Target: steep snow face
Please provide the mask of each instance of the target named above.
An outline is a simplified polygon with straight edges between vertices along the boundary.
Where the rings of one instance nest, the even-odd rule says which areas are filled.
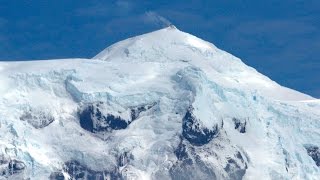
[[[190,65],[201,69],[208,76],[215,79],[215,82],[220,83],[227,87],[250,90],[252,91],[257,90],[270,98],[282,100],[299,100],[312,99],[312,98],[294,91],[280,86],[266,77],[262,75],[252,68],[247,66],[239,59],[226,52],[219,49],[212,44],[187,33],[180,31],[174,27],[169,27],[164,29],[147,34],[128,39],[117,43],[107,48],[93,58],[111,62],[133,62],[140,63],[144,62],[163,63],[177,63],[186,66]]]
[[[320,133],[320,101],[309,96],[281,86],[244,64],[241,60],[194,36],[180,31],[171,27],[119,42],[104,50],[92,59],[71,59],[21,62],[0,62],[0,179],[27,179],[61,179],[66,178],[109,179],[256,179],[260,177],[266,179],[317,179],[320,175],[319,161]]]

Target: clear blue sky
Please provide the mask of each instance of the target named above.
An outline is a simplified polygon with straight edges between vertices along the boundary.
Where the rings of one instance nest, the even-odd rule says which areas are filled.
[[[241,58],[244,62],[283,85],[298,90],[316,97],[320,97],[320,1],[316,0],[271,0],[265,1],[243,0],[223,0],[191,1],[185,0],[137,1],[117,0],[112,1],[80,0],[57,0],[53,1],[41,0],[1,0],[0,5],[0,60],[21,60],[84,57],[92,57],[100,51],[113,43],[126,38],[162,28],[169,22],[177,26],[180,30],[188,32],[213,43],[219,47]]]

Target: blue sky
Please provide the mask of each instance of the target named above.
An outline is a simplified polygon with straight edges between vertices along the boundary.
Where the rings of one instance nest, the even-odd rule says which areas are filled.
[[[84,57],[92,57],[106,47],[122,39],[159,29],[171,23],[181,30],[188,32],[213,43],[219,47],[241,58],[244,62],[283,85],[303,92],[319,98],[320,94],[320,0],[270,0],[266,1],[240,0],[235,1],[227,0],[187,1],[166,0],[158,1],[140,1],[116,0],[112,1],[82,0],[73,1],[69,0],[46,1],[40,0],[2,0],[0,4],[0,60],[21,60]]]

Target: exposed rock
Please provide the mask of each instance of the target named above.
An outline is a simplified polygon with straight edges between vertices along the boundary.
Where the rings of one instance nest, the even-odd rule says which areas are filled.
[[[7,158],[2,154],[0,157],[0,165],[7,164],[9,162]]]
[[[47,126],[52,123],[55,119],[50,113],[42,111],[29,109],[30,110],[25,111],[23,115],[19,118],[21,119],[19,120],[26,121],[30,124],[37,129],[43,128]]]
[[[245,174],[246,173],[247,165],[245,164],[246,165],[242,168],[234,159],[228,159],[228,162],[225,168],[224,169],[227,173],[230,179],[235,180],[241,180]],[[240,155],[241,157],[241,154]],[[241,158],[242,160],[242,157]]]
[[[87,104],[85,108],[79,113],[80,123],[81,127],[89,131],[94,133],[97,132],[110,132],[113,130],[118,130],[127,128],[127,127],[130,123],[138,118],[140,114],[141,113],[148,110],[152,108],[155,104],[145,105],[140,106],[129,109],[131,118],[127,119],[123,119],[122,117],[108,113],[104,114],[101,112],[103,112],[101,108],[104,108],[104,103],[102,102],[97,102],[99,103],[95,103]]]
[[[178,147],[175,151],[178,161],[171,167],[169,171],[170,175],[173,180],[189,180],[198,179],[209,180],[213,180],[217,179],[217,178],[212,167],[210,167],[203,162],[193,151],[192,147],[191,146],[191,150],[187,148],[187,145],[182,142],[181,142]]]
[[[49,177],[50,180],[66,180],[66,178],[64,176],[62,172],[55,172],[51,173],[51,175]]]
[[[134,120],[138,118],[141,112],[142,112],[146,111],[150,109],[156,105],[156,103],[154,103],[152,104],[139,106],[137,107],[132,107],[131,110],[131,119]]]
[[[211,129],[209,129],[205,127],[203,127],[199,119],[196,118],[192,112],[193,111],[193,107],[190,107],[183,118],[183,122],[182,126],[183,130],[182,134],[184,138],[185,138],[192,144],[197,146],[201,146],[211,141],[218,133],[219,132],[218,125],[215,126]]]
[[[316,165],[320,167],[320,148],[316,146],[310,145],[309,146],[305,146],[306,149],[309,156],[315,161]]]
[[[11,160],[8,165],[8,170],[9,174],[12,174],[10,175],[22,172],[25,168],[26,167],[24,163],[21,161],[15,160]]]
[[[125,152],[121,154],[120,155],[118,158],[118,166],[121,167],[122,167],[129,163],[130,160],[134,159],[132,154],[127,153],[129,152]]]
[[[219,179],[223,179],[238,180],[242,179],[246,172],[248,162],[247,157],[235,148],[229,149],[229,154],[227,159],[226,157],[226,164],[221,164],[217,166],[216,165],[212,166],[212,164],[208,163],[204,158],[209,156],[218,160],[224,157],[219,157],[219,153],[224,152],[225,147],[216,144],[217,151],[214,149],[203,147],[197,146],[193,146],[182,139],[178,147],[174,152],[177,158],[177,160],[173,166],[169,170],[171,178],[180,180],[191,179],[212,179],[210,180]],[[207,151],[207,153],[200,155],[202,151]]]
[[[178,147],[174,152],[176,156],[178,159],[179,160],[187,159],[188,157],[187,149],[186,144],[183,143],[183,141],[181,141]]]
[[[125,129],[131,122],[131,120],[127,120],[120,118],[122,117],[111,115],[113,114],[102,114],[102,113],[100,109],[100,105],[104,103],[100,102],[95,104],[90,104],[79,114],[80,118],[80,123],[81,127],[89,131],[94,133],[97,132],[105,131],[109,132],[113,130]]]
[[[233,120],[235,126],[235,130],[236,128],[240,133],[244,133],[246,132],[246,128],[247,122],[246,120],[242,121],[239,119],[235,118],[231,119]]]
[[[119,180],[123,179],[117,167],[114,169],[110,171],[106,170],[107,171],[95,171],[91,169],[86,166],[81,164],[77,161],[68,161],[67,163],[66,161],[63,171],[64,171],[72,178],[70,179],[81,180],[103,180],[107,179],[114,180]],[[53,180],[60,180],[62,177],[64,175],[60,172],[54,172],[49,176],[53,178]]]

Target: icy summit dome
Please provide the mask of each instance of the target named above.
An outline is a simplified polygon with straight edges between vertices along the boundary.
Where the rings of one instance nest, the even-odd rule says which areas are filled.
[[[174,27],[169,27],[160,30],[121,41],[107,48],[92,59],[69,59],[15,62],[0,62],[0,179],[89,179],[180,179],[269,179],[317,179],[320,175],[320,119],[320,101],[302,93],[283,87],[245,64],[241,60],[209,43]]]
[[[166,53],[166,57],[172,57],[172,61],[175,56],[182,54],[177,53],[178,49],[172,48],[179,46],[181,51],[183,47],[191,48],[198,51],[210,53],[214,53],[217,49],[214,45],[208,42],[202,40],[194,36],[179,30],[175,27],[169,27],[153,32],[132,38],[119,42],[107,48],[103,51],[94,57],[94,59],[108,60],[109,58],[113,58],[114,55],[121,55],[123,57],[135,58],[129,55],[138,55],[135,53],[139,53],[143,57],[145,54],[147,59],[142,59],[149,61],[160,61],[164,59],[150,59],[151,57],[147,58],[147,55],[154,53]]]
[[[169,27],[121,41],[105,49],[93,58],[110,62],[123,63],[153,63],[167,65],[181,64],[184,66],[193,65],[214,76],[221,76],[214,81],[223,80],[225,84],[241,86],[251,86],[250,89],[258,89],[265,92],[268,96],[278,99],[295,100],[300,100],[313,99],[313,98],[291,90],[281,87],[277,84],[259,73],[254,69],[245,65],[240,59],[226,52],[219,49],[214,45],[195,36],[181,31],[174,26],[169,26]]]

